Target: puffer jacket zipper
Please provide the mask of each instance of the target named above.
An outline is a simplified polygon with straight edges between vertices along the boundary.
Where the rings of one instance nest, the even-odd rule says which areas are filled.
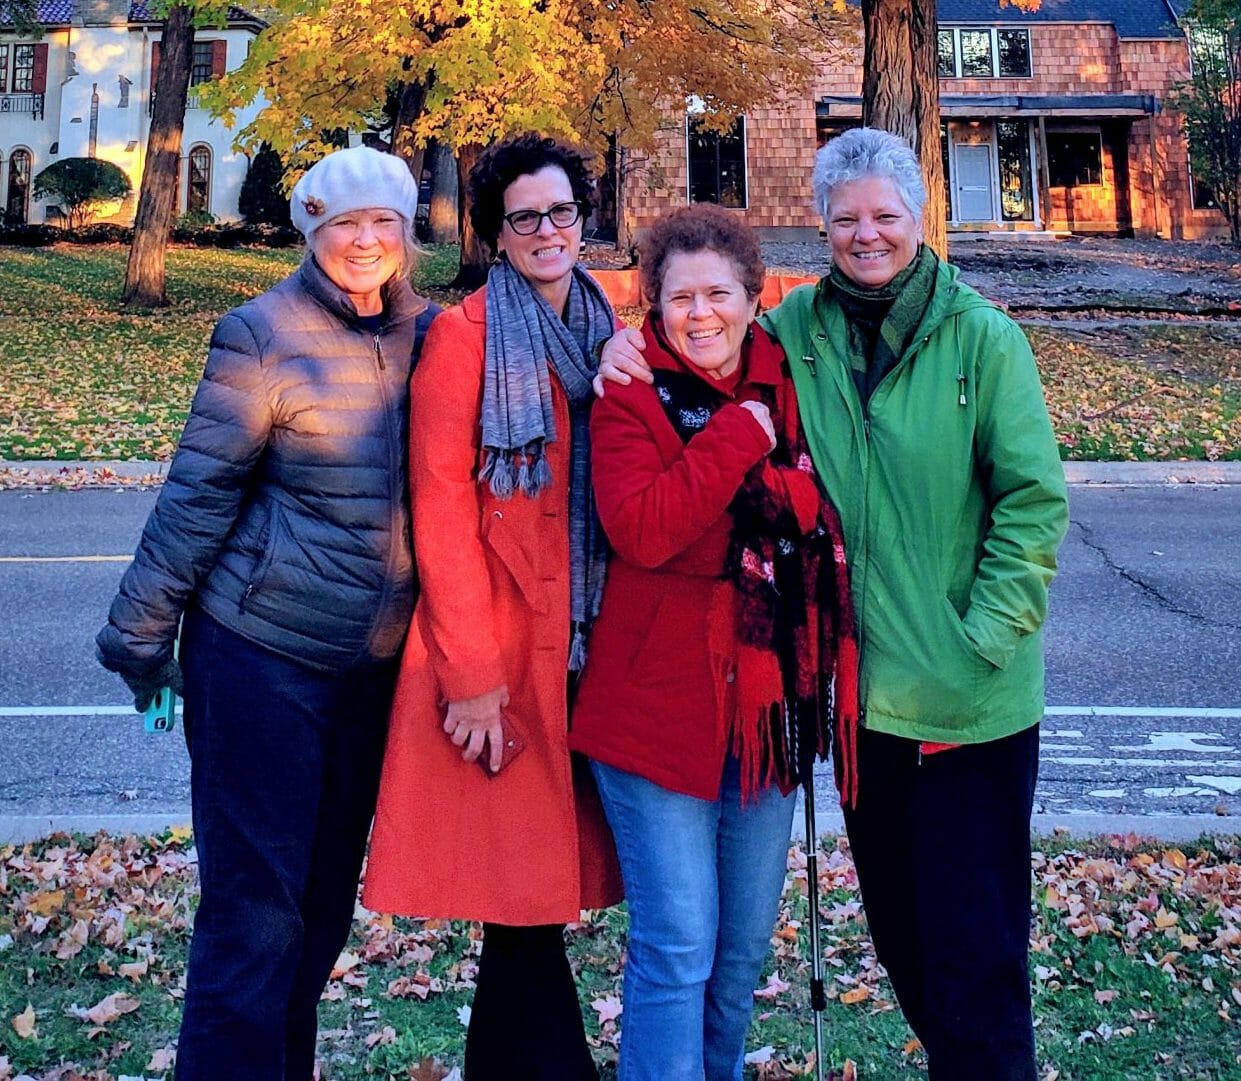
[[[377,369],[377,378],[387,434],[388,464],[387,476],[389,513],[388,550],[380,596],[371,628],[363,645],[361,659],[365,660],[371,652],[374,640],[384,622],[391,599],[392,586],[396,570],[398,539],[391,527],[392,512],[401,504],[397,487],[400,477],[398,439],[393,417],[381,337],[383,332],[374,332],[373,337],[373,346]]]

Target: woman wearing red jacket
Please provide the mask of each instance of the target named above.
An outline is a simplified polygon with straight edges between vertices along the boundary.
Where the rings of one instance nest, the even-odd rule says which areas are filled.
[[[784,877],[795,786],[830,740],[834,722],[847,747],[856,721],[856,652],[838,516],[817,487],[798,427],[792,384],[780,348],[754,322],[765,270],[753,232],[727,211],[703,204],[672,212],[651,227],[640,258],[644,290],[653,307],[642,332],[655,383],[610,384],[591,419],[592,471],[599,515],[613,552],[588,662],[574,712],[569,745],[589,756],[620,858],[631,918],[626,975],[619,1081],[740,1081],[754,987],[766,955]]]

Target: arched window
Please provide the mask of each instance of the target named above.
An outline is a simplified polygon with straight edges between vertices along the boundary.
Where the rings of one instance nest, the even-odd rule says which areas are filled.
[[[191,148],[188,159],[186,199],[186,213],[200,212],[207,213],[210,207],[211,173],[211,150],[207,145],[199,144]]]
[[[13,151],[9,160],[5,223],[12,225],[26,224],[28,220],[29,198],[31,182],[31,155],[28,150],[19,148]]]

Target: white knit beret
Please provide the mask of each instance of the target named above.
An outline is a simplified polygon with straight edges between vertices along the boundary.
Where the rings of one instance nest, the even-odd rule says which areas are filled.
[[[321,159],[302,176],[293,189],[290,206],[292,223],[309,240],[319,226],[341,214],[362,209],[387,209],[398,213],[410,224],[414,220],[418,198],[418,189],[405,162],[400,157],[363,146],[334,151]]]

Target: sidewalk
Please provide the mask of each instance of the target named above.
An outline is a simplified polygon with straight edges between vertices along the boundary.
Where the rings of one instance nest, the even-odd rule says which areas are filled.
[[[1241,484],[1241,461],[1095,462],[1065,461],[1064,466],[1067,483],[1075,485],[1156,486],[1167,484],[1199,484],[1204,485]],[[160,483],[166,474],[169,462],[139,461],[42,461],[0,462],[0,487],[5,486],[5,481],[20,481],[23,487],[63,486],[77,488]]]

